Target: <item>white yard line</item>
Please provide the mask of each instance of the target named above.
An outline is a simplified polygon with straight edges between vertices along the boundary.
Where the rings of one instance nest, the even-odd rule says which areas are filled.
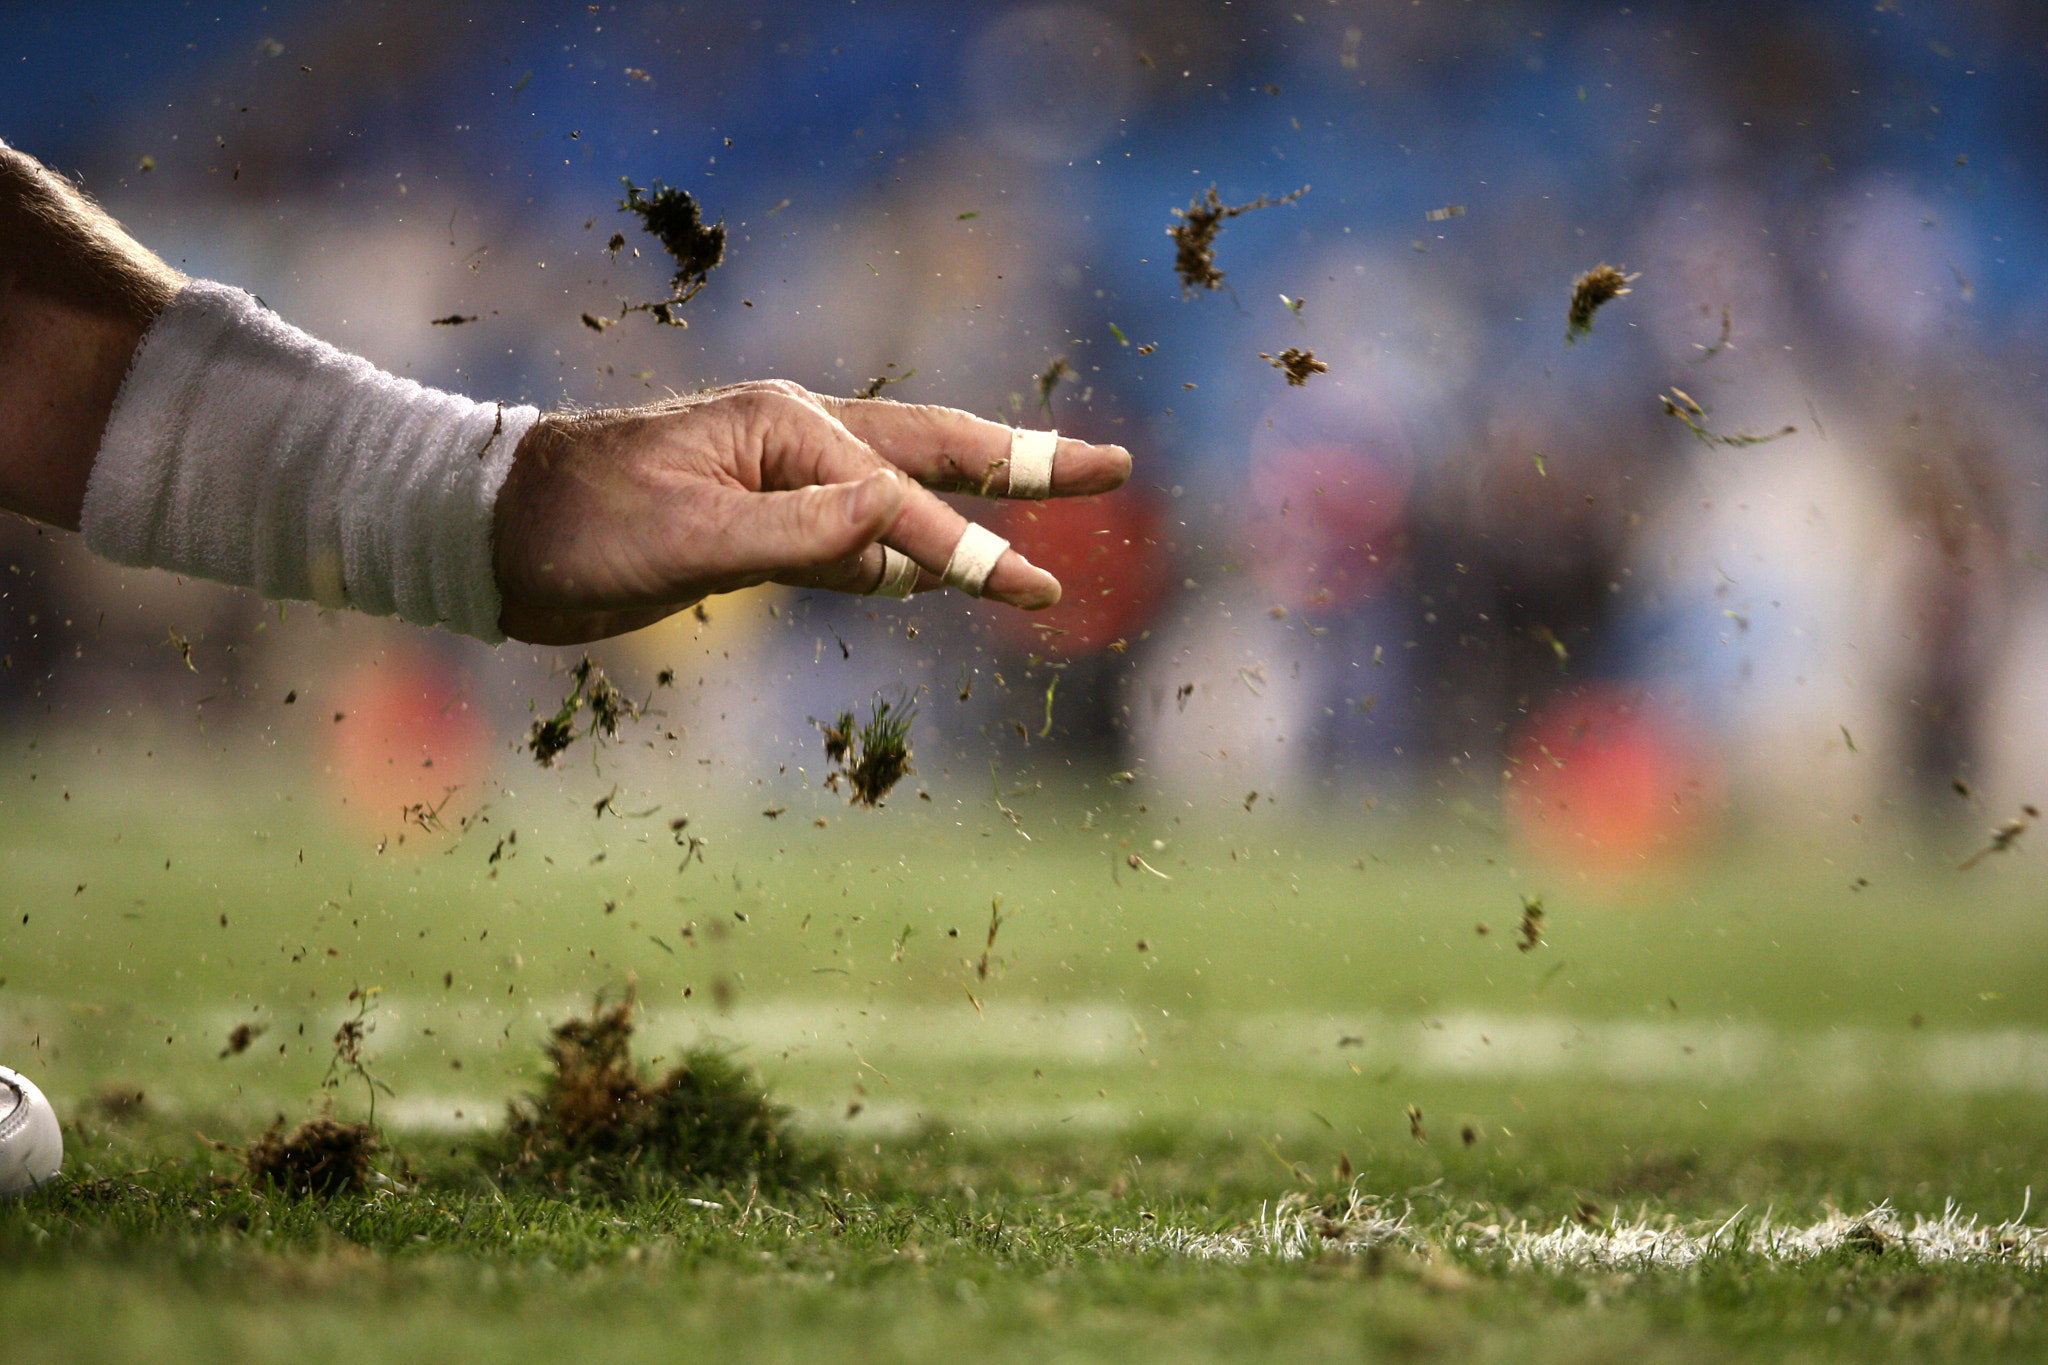
[[[1235,1057],[1264,1074],[1399,1069],[1407,1075],[1484,1078],[1580,1075],[1634,1083],[1674,1082],[1697,1086],[1790,1082],[1841,1092],[1883,1087],[1954,1094],[2048,1093],[2048,1027],[1973,1030],[1847,1026],[1788,1029],[1746,1020],[1701,1018],[1585,1019],[1561,1014],[1454,1012],[1408,1018],[1362,1013],[1183,1014],[1104,1001],[1027,1004],[963,999],[956,1002],[831,1005],[791,1000],[748,1005],[721,1017],[705,1009],[650,1009],[638,1018],[636,1052],[649,1056],[710,1038],[728,1042],[757,1063],[859,1055],[877,1063],[886,1055],[939,1064],[994,1062],[1110,1067],[1140,1065],[1191,1045],[1217,1061]],[[585,997],[529,1001],[514,1009],[393,993],[376,1002],[374,1047],[389,1059],[420,1047],[439,1052],[499,1050],[508,1035],[538,1043],[552,1024],[590,1008]],[[0,1045],[78,1033],[108,1026],[56,999],[15,996],[0,1006]],[[178,1020],[149,1018],[150,1025],[211,1040],[250,1017],[243,1009],[211,1009]]]
[[[635,1053],[651,1061],[707,1039],[728,1043],[775,1081],[779,1068],[842,1064],[886,1075],[893,1069],[941,1082],[950,1069],[1055,1067],[1108,1072],[1199,1057],[1205,1069],[1239,1065],[1264,1077],[1400,1074],[1409,1078],[1559,1078],[1685,1087],[1689,1093],[1757,1086],[1839,1096],[1868,1092],[1945,1095],[2048,1094],[2048,1029],[2023,1027],[1978,1031],[1860,1027],[1781,1028],[1753,1021],[1680,1017],[1595,1020],[1556,1014],[1460,1012],[1405,1018],[1366,1013],[1181,1014],[1102,1001],[1031,1004],[965,1001],[831,1005],[795,1000],[748,1005],[722,1016],[703,1009],[650,1009],[639,1019]],[[461,1129],[496,1123],[551,1024],[589,1009],[588,999],[564,997],[505,1007],[426,996],[385,995],[376,1002],[371,1049],[385,1069],[414,1077],[384,1113],[400,1128]],[[0,1010],[0,1059],[34,1068],[30,1039],[55,1044],[111,1024],[53,999],[14,996]],[[976,1126],[1011,1131],[1107,1128],[1130,1119],[1115,1102],[1075,1104],[1071,1095],[1061,1103],[972,1114]],[[173,1020],[147,1016],[148,1029],[214,1042],[250,1016],[241,1010],[211,1009]],[[863,1129],[906,1132],[925,1120],[922,1104],[875,1093],[862,1118]],[[447,1075],[447,1058],[464,1059],[473,1090],[417,1089],[422,1074]],[[274,1020],[276,1036],[296,1035],[294,1020]],[[831,1123],[837,1111],[820,1107],[805,1118]],[[309,1014],[324,1036],[332,1019]]]
[[[870,1056],[893,1050],[936,1061],[1012,1060],[1107,1066],[1140,1064],[1191,1035],[1205,1050],[1219,1043],[1263,1072],[1401,1068],[1410,1074],[1481,1077],[1585,1075],[1625,1081],[1747,1085],[1761,1079],[1795,1079],[1843,1091],[1886,1085],[1951,1093],[2048,1092],[2048,1028],[1972,1031],[1848,1026],[1793,1030],[1747,1021],[1700,1019],[1588,1020],[1558,1014],[1453,1012],[1416,1018],[1328,1013],[1187,1016],[1099,1001],[1036,1006],[984,1000],[978,1014],[964,1002],[939,1005],[879,1003],[859,1009],[782,1001],[744,1007],[721,1019],[687,1011],[651,1011],[640,1021],[642,1037],[672,1046],[710,1035],[740,1042],[756,1059],[854,1045]],[[565,1001],[559,1018],[582,1005]]]
[[[1346,1207],[1331,1213],[1298,1195],[1263,1209],[1258,1222],[1222,1234],[1164,1227],[1126,1234],[1132,1250],[1157,1250],[1198,1259],[1239,1261],[1300,1259],[1393,1250],[1429,1262],[1443,1260],[1446,1251],[1487,1260],[1503,1255],[1515,1266],[1623,1270],[1682,1267],[1717,1254],[1746,1253],[1790,1263],[1847,1250],[1872,1253],[1897,1248],[1927,1262],[1979,1262],[2034,1266],[2048,1263],[2048,1229],[2024,1224],[2025,1209],[2013,1220],[1989,1225],[1950,1206],[1940,1217],[1904,1219],[1884,1204],[1856,1216],[1836,1211],[1813,1223],[1789,1223],[1741,1211],[1720,1222],[1567,1223],[1552,1229],[1467,1222],[1452,1231],[1419,1229],[1409,1209],[1399,1211],[1354,1190]]]

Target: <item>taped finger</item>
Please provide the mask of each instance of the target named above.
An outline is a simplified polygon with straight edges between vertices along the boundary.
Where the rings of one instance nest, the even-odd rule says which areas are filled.
[[[1055,460],[1059,437],[1057,432],[1015,428],[1011,430],[1008,464],[1008,497],[1025,499],[1047,499],[1052,493]]]
[[[914,559],[888,546],[882,546],[882,567],[879,580],[869,595],[901,599],[911,596],[918,579],[919,567]]]
[[[969,522],[956,545],[941,576],[943,583],[979,598],[990,574],[1005,551],[1009,550],[1009,542],[981,525]]]

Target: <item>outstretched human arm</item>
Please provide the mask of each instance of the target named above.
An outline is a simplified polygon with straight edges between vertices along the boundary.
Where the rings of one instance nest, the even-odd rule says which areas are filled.
[[[105,552],[290,594],[447,621],[397,603],[431,574],[408,561],[441,555],[436,516],[467,510],[489,614],[466,628],[544,643],[573,643],[639,628],[714,593],[771,580],[855,592],[924,590],[947,582],[1027,610],[1057,601],[1058,582],[970,524],[930,490],[1008,492],[1019,445],[1012,429],[945,408],[826,398],[778,380],[746,384],[636,410],[524,418],[516,448],[482,472],[496,432],[471,404],[396,381],[287,327],[227,289],[184,281],[68,185],[22,154],[0,149],[0,507],[86,533]],[[1020,488],[1027,497],[1108,492],[1129,476],[1123,449],[1061,439],[1045,453],[1044,485]],[[432,416],[448,486],[423,497],[409,451],[362,437],[413,420],[384,408],[447,401],[456,417]],[[340,506],[368,486],[413,498],[387,534],[378,505]],[[265,508],[289,534],[247,518],[241,508]]]

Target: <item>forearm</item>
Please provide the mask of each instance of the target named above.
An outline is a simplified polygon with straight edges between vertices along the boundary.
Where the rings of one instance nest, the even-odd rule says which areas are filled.
[[[143,248],[77,190],[27,156],[0,145],[0,508],[68,529],[77,529],[89,472],[128,364],[150,322],[185,282],[182,276]]]

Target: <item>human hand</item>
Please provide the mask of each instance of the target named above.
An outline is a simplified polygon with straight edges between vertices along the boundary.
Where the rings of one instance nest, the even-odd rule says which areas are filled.
[[[496,505],[494,560],[506,635],[535,644],[574,644],[639,629],[714,594],[771,581],[852,593],[872,593],[883,579],[885,545],[917,563],[916,592],[934,588],[969,522],[930,490],[1001,493],[1012,429],[951,408],[820,396],[786,381],[749,382],[638,409],[543,417],[521,443]],[[1067,497],[1111,491],[1128,479],[1131,458],[1125,449],[1061,438],[1056,449],[1052,494]],[[1004,551],[987,578],[982,596],[1031,611],[1059,600],[1059,582],[1012,549]]]

